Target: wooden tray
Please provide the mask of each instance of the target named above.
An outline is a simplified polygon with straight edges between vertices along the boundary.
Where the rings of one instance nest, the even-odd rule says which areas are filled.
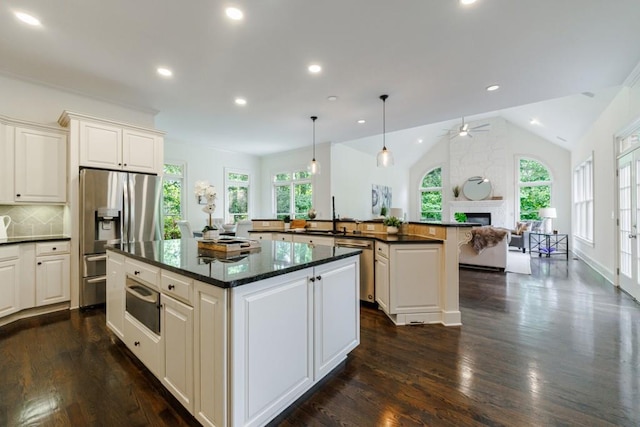
[[[260,247],[260,242],[256,240],[242,239],[214,239],[210,240],[198,240],[198,248],[211,251],[224,252],[235,252]]]

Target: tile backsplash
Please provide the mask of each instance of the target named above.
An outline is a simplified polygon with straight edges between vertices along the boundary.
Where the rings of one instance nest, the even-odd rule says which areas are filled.
[[[65,207],[60,205],[46,205],[42,206],[34,205],[0,205],[0,216],[8,215],[12,220],[7,230],[8,237],[24,237],[39,236],[60,235],[64,234],[64,211]]]

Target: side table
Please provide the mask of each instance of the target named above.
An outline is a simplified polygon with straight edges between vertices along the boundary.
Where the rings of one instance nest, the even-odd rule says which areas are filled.
[[[568,260],[569,247],[568,242],[568,234],[562,234],[530,233],[529,246],[530,254],[537,253],[540,258],[543,254],[549,257],[552,255],[565,255],[566,260]]]

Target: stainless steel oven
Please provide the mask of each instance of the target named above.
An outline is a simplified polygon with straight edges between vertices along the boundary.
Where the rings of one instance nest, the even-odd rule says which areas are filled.
[[[136,319],[154,333],[160,336],[160,296],[159,292],[141,283],[130,277],[126,278],[126,312]]]

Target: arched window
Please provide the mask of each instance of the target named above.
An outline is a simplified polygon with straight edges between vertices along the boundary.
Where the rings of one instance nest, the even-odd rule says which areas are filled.
[[[547,167],[535,160],[531,159],[521,158],[519,161],[519,177],[518,181],[519,189],[519,216],[520,220],[531,220],[540,219],[538,212],[541,208],[551,207],[551,192],[552,180],[551,175]]]
[[[431,170],[425,174],[421,182],[420,189],[420,216],[421,220],[431,220],[442,221],[442,172],[440,167]]]

